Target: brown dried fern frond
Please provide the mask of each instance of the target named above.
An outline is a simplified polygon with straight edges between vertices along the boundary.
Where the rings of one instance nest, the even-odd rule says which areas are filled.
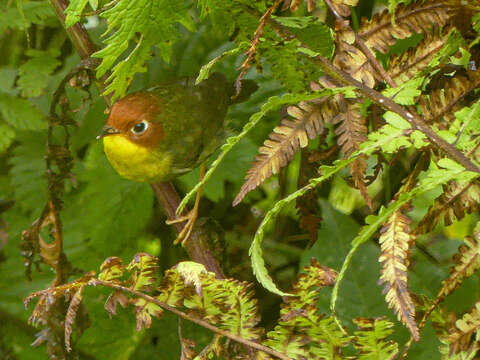
[[[442,87],[432,91],[429,96],[421,96],[419,99],[419,106],[423,114],[425,121],[429,123],[438,123],[443,120],[444,125],[452,122],[455,118],[454,113],[463,107],[462,100],[470,93],[474,90],[480,87],[480,71],[469,71],[468,76],[458,73],[444,83]]]
[[[331,5],[333,8],[338,14],[339,15],[343,17],[349,17],[351,14],[350,6],[355,6],[358,4],[358,0],[330,0]]]
[[[246,180],[233,202],[233,207],[241,202],[247,193],[254,189],[274,174],[278,173],[280,169],[288,164],[298,150],[308,145],[309,139],[313,139],[324,130],[325,116],[335,113],[335,109],[331,109],[331,104],[328,97],[324,97],[319,104],[313,104],[305,102],[298,103],[298,106],[289,106],[288,112],[292,119],[286,118],[282,120],[280,125],[274,128],[269,137],[259,149],[260,154],[256,157],[254,165],[249,169],[246,176]]]
[[[451,225],[454,221],[463,219],[466,213],[469,214],[477,211],[480,207],[480,186],[476,183],[461,183],[453,181],[444,186],[442,195],[436,199],[418,225],[414,232],[416,234],[423,234],[431,231],[444,219],[445,226]]]
[[[450,344],[450,356],[461,351],[467,352],[469,354],[478,351],[479,348],[478,339],[480,335],[480,302],[477,302],[471,312],[465,314],[461,319],[457,320],[454,328],[450,330],[450,334],[447,338],[447,340]]]
[[[339,123],[335,131],[338,137],[337,142],[340,147],[341,145],[341,151],[345,158],[347,158],[355,151],[360,149],[360,145],[367,139],[367,134],[368,130],[366,124],[366,118],[361,114],[360,103],[348,100],[346,103],[346,110],[338,115],[339,116],[334,120]],[[365,157],[359,157],[351,164],[350,171],[354,181],[355,188],[359,189],[368,206],[371,208],[373,207],[372,201],[368,193],[364,179],[367,168],[367,165]]]
[[[418,0],[406,6],[402,4],[397,7],[395,13],[395,22],[393,23],[391,14],[387,9],[380,13],[375,14],[371,20],[363,20],[360,28],[358,34],[365,42],[370,49],[379,51],[384,54],[388,52],[390,46],[394,44],[397,39],[404,39],[409,37],[414,33],[420,33],[431,29],[434,25],[439,26],[444,26],[452,15],[450,11],[450,7],[442,1],[432,0],[423,2]]]
[[[448,38],[442,35],[439,31],[435,30],[434,32],[426,32],[425,38],[414,48],[409,49],[408,51],[398,56],[392,56],[389,66],[388,72],[397,85],[400,85],[406,82],[425,69],[433,58],[445,44]]]
[[[375,85],[377,80],[383,80],[378,77],[371,64],[364,53],[352,44],[355,40],[355,36],[351,29],[345,29],[336,32],[336,41],[337,47],[335,56],[333,62],[334,65],[348,73],[354,78],[369,87],[373,88]]]
[[[413,338],[417,341],[419,340],[419,331],[415,319],[415,307],[409,292],[407,274],[409,247],[411,241],[410,228],[410,219],[399,210],[392,214],[387,222],[381,230],[381,235],[379,239],[382,253],[379,259],[382,265],[381,275],[379,283],[384,285],[384,291],[389,308],[393,308],[398,318],[409,330]]]
[[[338,117],[334,120],[339,124],[335,131],[338,136],[337,143],[341,146],[341,150],[344,156],[348,157],[355,151],[360,149],[360,145],[367,139],[367,135],[366,118],[361,114],[360,103],[348,100],[346,103],[346,108],[344,112],[340,113]]]
[[[476,231],[473,238],[469,236],[465,238],[464,243],[460,247],[458,253],[455,254],[453,258],[455,265],[450,270],[450,276],[442,282],[442,288],[436,298],[443,298],[447,296],[460,286],[464,279],[470,276],[480,269],[480,255],[479,251],[480,241],[480,233]]]
[[[450,311],[442,304],[438,304],[432,307],[434,301],[427,296],[423,294],[422,295],[412,294],[412,296],[417,312],[417,317],[422,315],[422,320],[426,313],[438,337],[444,338],[449,334],[448,330],[454,326],[456,320],[456,316],[454,312]]]

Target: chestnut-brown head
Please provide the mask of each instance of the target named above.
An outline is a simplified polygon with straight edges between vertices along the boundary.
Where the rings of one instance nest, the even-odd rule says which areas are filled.
[[[161,116],[161,107],[158,99],[154,94],[147,92],[138,92],[127,96],[118,101],[112,108],[101,137],[117,134],[122,136],[134,143],[140,146],[152,149],[156,147],[164,136],[163,127],[159,120],[159,116]]]

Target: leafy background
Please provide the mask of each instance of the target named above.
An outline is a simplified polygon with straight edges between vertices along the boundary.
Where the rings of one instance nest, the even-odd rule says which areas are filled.
[[[31,311],[23,307],[23,300],[30,292],[47,288],[53,277],[49,268],[41,263],[28,282],[19,247],[22,232],[39,216],[47,197],[45,150],[48,111],[54,92],[62,78],[81,61],[48,1],[0,1],[0,107],[0,319],[0,359],[45,359],[45,348],[31,346],[38,330],[26,324]],[[70,126],[72,152],[74,163],[71,179],[67,181],[62,214],[66,255],[79,272],[98,269],[104,259],[113,255],[129,260],[136,252],[145,251],[160,258],[162,271],[187,258],[182,249],[171,246],[176,234],[167,226],[150,186],[121,179],[106,160],[100,143],[94,139],[105,122],[105,104],[95,86],[89,86],[89,92],[68,87],[67,93],[75,126]],[[97,54],[103,61],[96,74],[100,77],[112,70],[106,91],[117,97],[129,92],[180,76],[197,76],[201,67],[224,52],[240,44],[246,49],[258,24],[258,19],[243,14],[236,21],[242,26],[235,29],[228,17],[203,17],[207,6],[216,6],[233,17],[237,15],[227,1],[198,1],[198,8],[192,2],[144,1],[120,1],[120,5],[88,19],[86,26],[91,37],[102,49]],[[247,252],[254,233],[262,218],[275,202],[297,188],[300,155],[296,156],[289,166],[249,195],[244,203],[231,210],[231,204],[259,147],[280,119],[282,109],[271,112],[228,154],[205,187],[200,214],[207,214],[222,226],[225,238],[224,269],[235,279],[254,281]],[[333,182],[322,185],[316,192],[323,220],[314,245],[309,247],[308,235],[298,226],[299,216],[292,203],[283,209],[274,226],[269,227],[264,240],[265,259],[278,286],[288,290],[296,275],[314,257],[323,265],[339,270],[368,210],[358,191],[347,186],[339,176]],[[85,301],[92,323],[76,344],[83,359],[170,359],[179,357],[180,345],[177,334],[177,318],[167,314],[147,330],[136,331],[134,315],[127,308],[112,320],[102,308],[108,292],[89,288]],[[228,115],[232,132],[237,132],[270,96],[306,92],[311,81],[320,75],[318,68],[294,56],[293,42],[261,48],[262,58],[245,76],[258,82],[260,88],[248,102],[233,106]],[[380,269],[378,243],[373,239],[359,250],[348,270],[338,300],[339,317],[348,328],[354,329],[351,319],[359,316],[370,317],[386,316],[395,323],[394,339],[401,344],[408,340],[409,334],[385,303],[378,281]],[[451,257],[457,250],[464,236],[471,233],[479,214],[472,214],[448,227],[440,226],[419,241],[421,245],[413,249],[409,276],[411,291],[435,297],[448,273]],[[460,314],[472,308],[480,292],[478,275],[474,275],[447,299],[447,306]],[[271,328],[278,315],[281,298],[255,285],[264,327]],[[303,28],[304,40],[316,51],[331,56],[333,49],[331,34],[324,28]],[[438,358],[439,342],[429,324],[419,345],[414,344],[410,353],[411,358]],[[233,81],[244,58],[240,52],[218,63],[215,67]],[[442,191],[438,188],[414,200],[413,221],[419,221],[434,198]],[[370,17],[374,8],[396,3],[392,1],[361,1],[353,16],[354,23],[363,16]],[[206,344],[210,334],[198,326],[184,322],[184,335]],[[198,180],[197,170],[175,181],[177,188],[185,194]],[[417,34],[394,45],[390,51],[401,53],[420,41]],[[76,22],[87,1],[75,1],[79,9],[71,8],[67,24]],[[328,314],[330,293],[326,288],[321,294],[319,308]],[[145,14],[135,14],[130,10],[141,8],[143,3]],[[270,42],[274,35],[268,29],[264,35]],[[266,11],[264,3],[259,1],[258,11]],[[303,4],[298,14],[308,14]],[[390,181],[396,182],[394,168]],[[148,34],[163,34],[158,39]],[[323,33],[319,39],[311,35]],[[309,148],[319,145],[312,141]]]

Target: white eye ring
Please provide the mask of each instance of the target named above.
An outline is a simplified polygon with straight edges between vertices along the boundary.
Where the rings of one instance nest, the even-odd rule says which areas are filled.
[[[135,125],[131,128],[131,132],[136,135],[140,135],[144,133],[148,128],[149,126],[149,122],[145,120],[143,120]]]

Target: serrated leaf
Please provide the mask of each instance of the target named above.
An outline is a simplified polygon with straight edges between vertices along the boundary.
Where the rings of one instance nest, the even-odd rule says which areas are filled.
[[[281,24],[284,26],[294,28],[303,29],[317,21],[317,18],[313,16],[292,17],[282,16],[273,16],[272,14],[272,19]]]
[[[390,124],[395,127],[395,128],[404,130],[408,129],[412,128],[411,127],[410,123],[398,114],[390,111],[389,111],[384,114],[384,116],[385,120]]]
[[[417,186],[410,192],[401,194],[396,201],[388,205],[388,208],[382,207],[376,216],[371,215],[366,218],[366,224],[361,230],[357,237],[352,240],[352,247],[343,264],[339,274],[337,282],[332,292],[331,303],[331,310],[335,313],[339,287],[354,255],[360,245],[364,243],[378,230],[380,226],[386,222],[390,215],[399,209],[414,197],[424,193],[434,188],[439,185],[444,184],[454,179],[463,180],[471,180],[479,175],[478,174],[467,171],[462,167],[452,160],[445,158],[441,165],[447,169],[439,169],[433,162],[426,172],[426,176],[420,180]]]
[[[196,79],[194,84],[198,85],[202,81],[208,79],[208,78],[213,67],[218,63],[227,57],[231,56],[236,55],[248,49],[249,44],[245,42],[235,48],[225,51],[220,55],[211,60],[206,64],[202,66]]]
[[[55,14],[49,2],[47,1],[30,1],[28,2],[22,2],[22,9],[23,15],[22,17],[19,10],[16,6],[11,6],[6,9],[2,8],[0,12],[0,34],[4,34],[6,29],[9,28],[13,30],[24,30],[29,27],[32,23],[35,24],[43,25],[47,24],[49,19],[54,19]],[[57,23],[56,20],[52,20]]]
[[[182,1],[161,0],[153,2],[149,0],[119,0],[113,7],[103,12],[101,16],[107,19],[108,28],[104,35],[111,34],[105,39],[106,46],[92,55],[103,60],[97,70],[97,78],[102,76],[111,69],[112,73],[107,80],[108,83],[105,94],[113,93],[114,99],[124,94],[135,73],[146,71],[145,62],[151,58],[151,48],[156,44],[164,61],[169,62],[171,54],[171,47],[174,41],[181,35],[176,27],[177,22],[181,24],[192,32],[195,27],[188,11],[188,4]],[[112,69],[114,64],[133,43],[133,50],[127,52],[118,64]]]
[[[19,77],[17,81],[18,86],[21,90],[22,97],[37,97],[43,94],[49,83],[49,77],[61,63],[48,51],[38,51],[30,54],[31,58],[19,67]]]
[[[398,344],[391,340],[389,341],[385,339],[393,333],[393,324],[389,321],[381,318],[373,319],[358,318],[353,320],[360,330],[355,332],[355,348],[360,352],[358,359],[361,360],[389,359],[394,359],[398,353]]]
[[[7,149],[13,141],[15,137],[16,133],[14,129],[10,126],[9,125],[4,123],[0,123],[0,153],[1,153]]]
[[[158,318],[158,319],[162,317],[163,313],[163,309],[158,305],[154,303],[148,301],[142,298],[137,298],[132,300],[132,302],[135,307],[135,311],[137,322],[136,328],[138,332],[143,328],[150,328],[152,323],[152,318],[154,317]]]
[[[225,143],[221,146],[219,155],[212,163],[205,175],[202,181],[198,182],[195,186],[182,200],[177,209],[177,213],[181,213],[184,208],[190,199],[192,199],[200,187],[204,185],[210,179],[217,167],[221,164],[225,157],[234,147],[242,139],[250,132],[267,113],[285,104],[289,104],[317,98],[323,95],[332,94],[331,89],[313,94],[286,94],[281,97],[275,96],[270,97],[262,106],[259,111],[250,116],[249,121],[244,126],[240,134],[232,136],[226,139]],[[339,92],[343,91],[350,92],[351,88],[347,86],[346,88],[338,89]]]
[[[417,77],[408,81],[400,86],[396,88],[389,88],[381,92],[385,96],[390,97],[397,103],[403,105],[416,105],[416,97],[421,96],[421,90],[418,89],[422,84],[425,78],[421,77]]]
[[[5,122],[6,122],[13,127],[19,130],[39,130],[46,129],[47,123],[41,111],[30,102],[24,99],[5,93],[0,92],[0,113]]]
[[[65,24],[66,28],[68,28],[80,21],[82,12],[87,4],[88,3],[92,1],[90,0],[71,0],[69,3],[68,7],[64,11],[66,15]]]
[[[10,171],[11,181],[15,192],[14,196],[19,205],[23,210],[28,211],[34,210],[38,212],[39,208],[38,204],[45,204],[47,187],[46,175],[46,165],[44,160],[46,136],[45,134],[31,133],[22,133],[17,138],[20,143],[13,151],[13,155],[9,158],[9,163],[12,167]]]
[[[122,259],[114,256],[113,256],[106,259],[102,264],[100,268],[100,273],[97,277],[101,280],[107,281],[111,281],[123,276],[125,270]]]

